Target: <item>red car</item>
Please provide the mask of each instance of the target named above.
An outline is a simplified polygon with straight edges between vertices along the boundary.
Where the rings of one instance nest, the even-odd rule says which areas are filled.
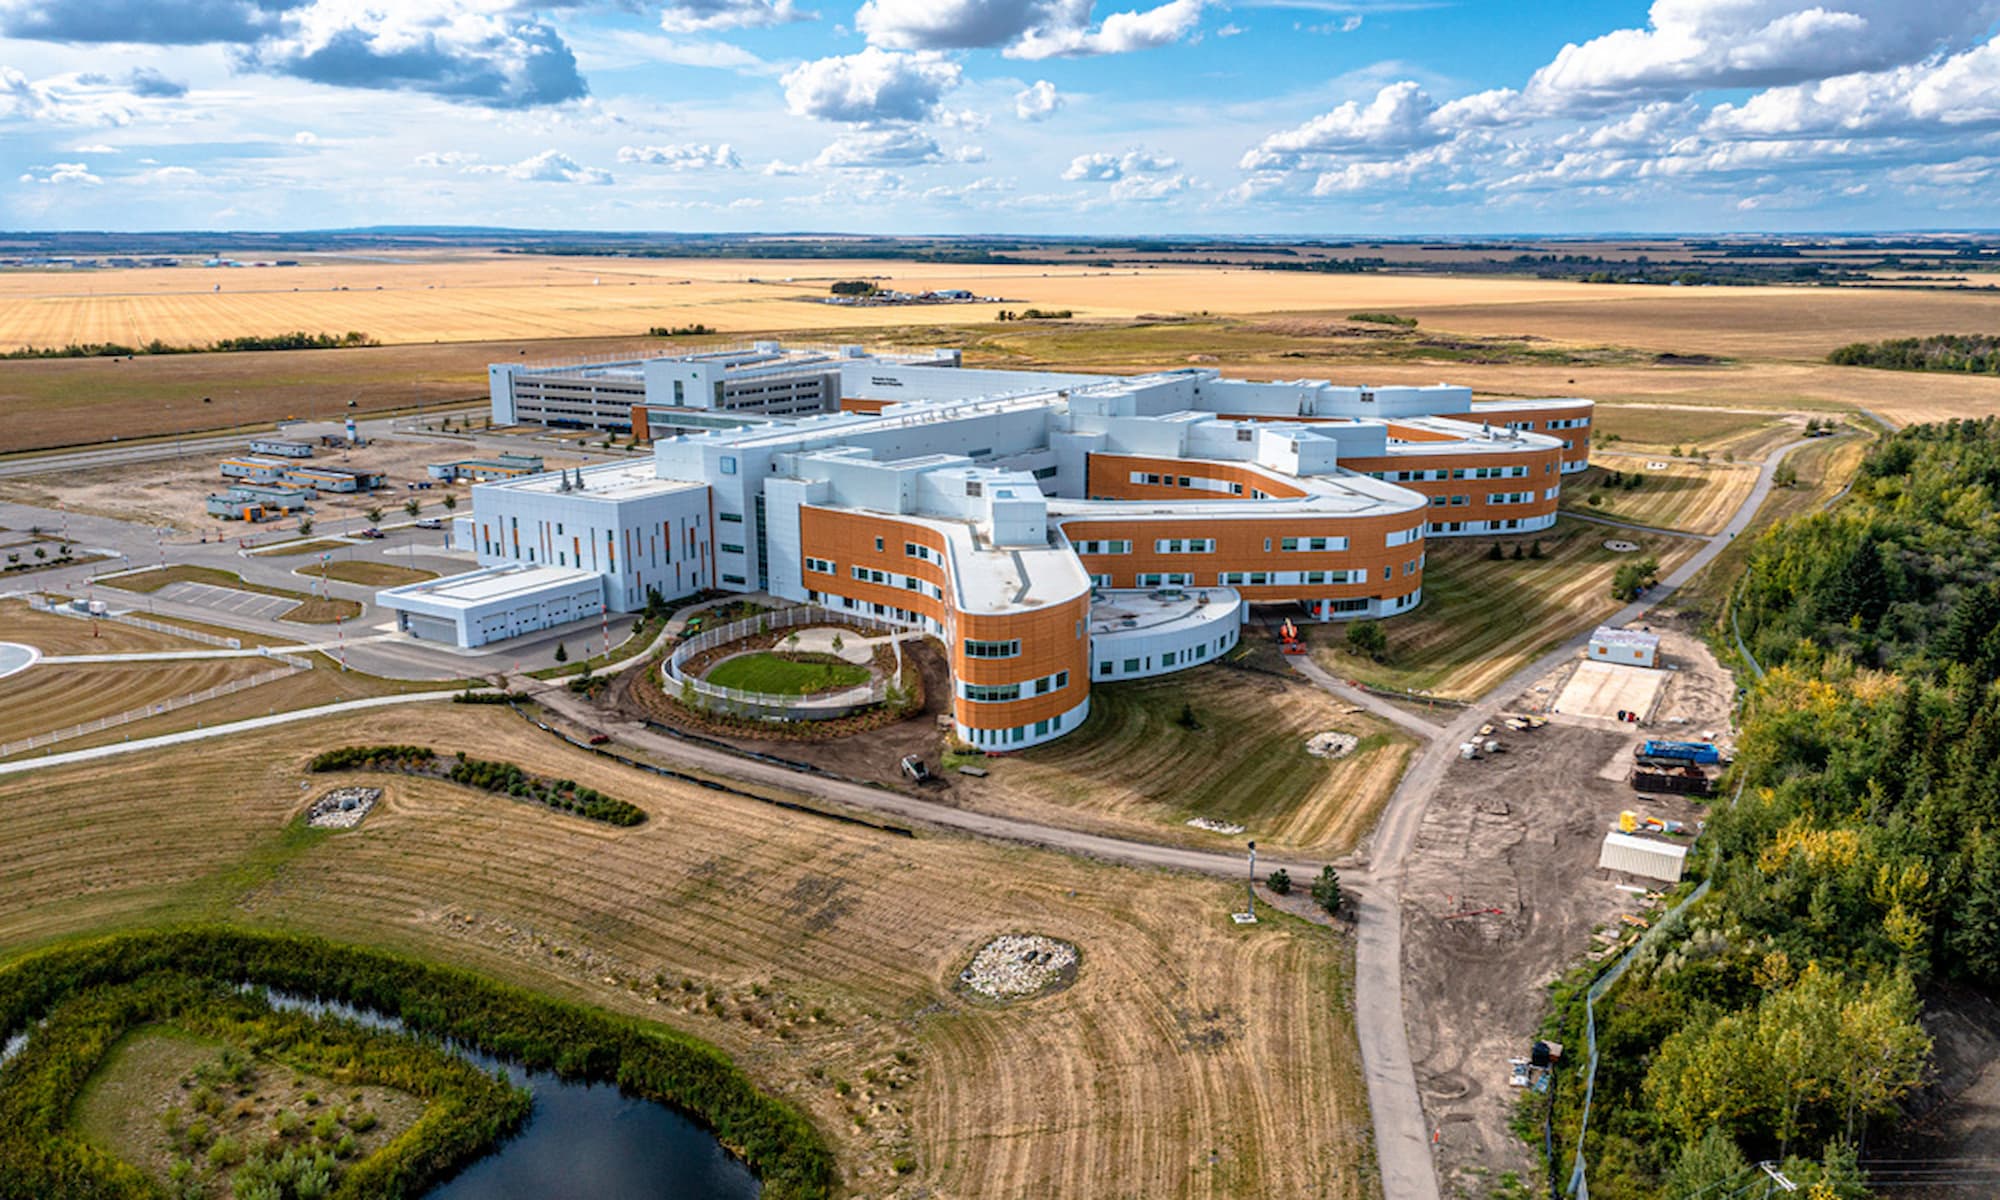
[[[359,536],[371,539],[383,539],[386,535],[378,528],[370,527],[360,531]]]
[[[588,743],[593,746],[604,745],[611,741],[610,735],[602,733],[598,733],[591,735],[588,739]]]

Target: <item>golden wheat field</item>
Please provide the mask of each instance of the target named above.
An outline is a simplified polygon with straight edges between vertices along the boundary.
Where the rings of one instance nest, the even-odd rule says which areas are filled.
[[[761,1084],[805,1108],[839,1153],[847,1195],[888,1196],[1370,1197],[1377,1194],[1351,1020],[1349,946],[1335,931],[1276,915],[1246,930],[1227,918],[1237,886],[938,836],[911,839],[829,822],[643,774],[566,747],[500,709],[439,705],[365,715],[0,780],[0,956],[70,933],[200,917],[298,929],[410,951],[687,1030],[721,1045]],[[514,761],[529,771],[576,780],[645,807],[651,820],[623,831],[442,781],[354,774],[306,779],[302,763],[328,745],[412,741]],[[955,989],[957,974],[984,941],[1005,932],[1042,932],[1075,942],[1083,965],[1069,988],[1007,1008],[974,1002]],[[282,827],[324,786],[367,780],[388,793],[359,829],[319,838],[281,838]]]

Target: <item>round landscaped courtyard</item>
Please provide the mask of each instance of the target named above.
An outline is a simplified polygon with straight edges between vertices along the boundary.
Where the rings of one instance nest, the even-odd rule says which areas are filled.
[[[662,686],[686,706],[781,721],[833,720],[880,705],[898,690],[894,684],[904,663],[896,637],[906,631],[848,623],[841,616],[818,609],[793,609],[702,633],[684,643],[662,666]]]

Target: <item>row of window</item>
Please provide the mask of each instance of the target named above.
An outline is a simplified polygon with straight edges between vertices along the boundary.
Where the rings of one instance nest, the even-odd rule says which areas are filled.
[[[999,684],[977,684],[959,681],[958,695],[967,701],[983,703],[1011,702],[1027,696],[1038,696],[1065,689],[1069,683],[1069,672],[1061,671],[1054,674],[1023,682]]]
[[[1529,476],[1529,468],[1525,465],[1466,468],[1441,468],[1397,471],[1369,472],[1372,477],[1386,481],[1399,482],[1502,478],[1516,478]]]
[[[1177,539],[1156,539],[1155,544],[1155,552],[1160,554],[1203,553],[1214,553],[1216,541],[1212,538]]]
[[[1051,718],[1035,722],[1032,727],[1027,725],[998,729],[979,728],[975,727],[966,729],[973,744],[982,747],[1001,747],[1024,744],[1031,733],[1038,740],[1063,729],[1063,715],[1059,714]]]
[[[1348,539],[1344,537],[1282,537],[1279,542],[1279,546],[1282,551],[1305,551],[1310,552],[1333,551],[1344,551],[1348,549]]]
[[[1536,498],[1534,492],[1508,492],[1506,493],[1489,493],[1486,502],[1490,505],[1507,505],[1533,502]]]
[[[964,643],[964,653],[967,658],[1000,659],[1016,657],[1020,654],[1021,644],[1018,639],[998,640],[983,640],[967,639]]]
[[[1385,536],[1385,546],[1394,547],[1407,544],[1417,540],[1423,536],[1425,525],[1421,523],[1407,529],[1394,531]]]
[[[911,542],[905,542],[904,552],[906,556],[920,559],[927,562],[938,563],[941,557],[940,553],[929,546]]]
[[[1130,483],[1137,485],[1164,486],[1209,491],[1227,495],[1240,496],[1244,495],[1244,485],[1238,482],[1207,477],[1164,474],[1133,471],[1128,477]]]
[[[1073,544],[1077,553],[1084,555],[1117,554],[1131,554],[1133,543],[1129,540],[1084,540]]]

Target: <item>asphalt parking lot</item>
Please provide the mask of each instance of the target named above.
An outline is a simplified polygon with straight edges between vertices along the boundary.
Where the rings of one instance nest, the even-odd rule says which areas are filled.
[[[160,588],[155,594],[162,599],[214,608],[231,614],[269,620],[279,619],[300,603],[294,600],[196,582],[175,582]]]

